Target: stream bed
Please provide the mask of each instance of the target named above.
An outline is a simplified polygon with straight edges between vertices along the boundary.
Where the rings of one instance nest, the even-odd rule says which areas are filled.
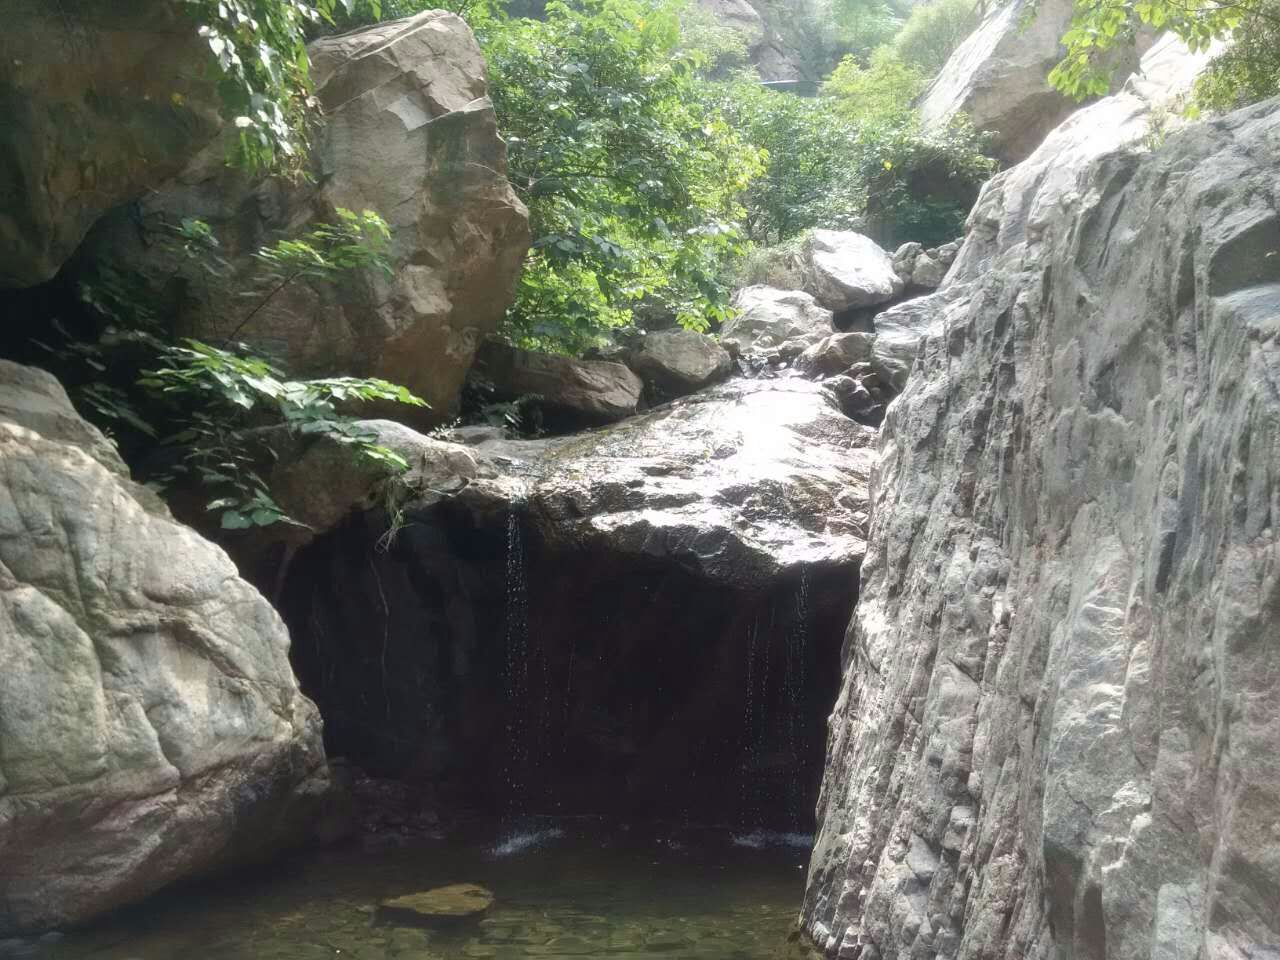
[[[348,960],[447,960],[602,957],[617,960],[785,960],[809,956],[794,935],[808,852],[805,836],[645,827],[595,820],[541,822],[466,831],[461,839],[413,841],[391,845],[348,844],[218,880],[172,890],[87,928],[25,946],[15,955],[43,960]],[[373,913],[378,901],[457,882],[479,883],[493,892],[496,903],[484,918],[456,931],[433,931],[375,924]]]

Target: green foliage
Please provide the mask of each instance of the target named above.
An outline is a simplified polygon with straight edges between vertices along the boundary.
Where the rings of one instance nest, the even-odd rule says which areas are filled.
[[[938,132],[923,132],[914,118],[908,123],[883,131],[881,135],[864,143],[857,165],[868,186],[863,229],[889,249],[909,240],[933,246],[962,236],[964,224],[982,184],[995,172],[996,163],[983,152],[986,139],[962,116],[946,129]]]
[[[942,133],[923,133],[911,103],[926,83],[921,71],[904,62],[892,46],[875,50],[865,67],[852,57],[845,58],[826,85],[822,99],[809,100],[762,89],[748,78],[720,87],[721,109],[748,142],[764,148],[768,160],[765,175],[752,183],[745,196],[747,232],[755,244],[774,247],[813,227],[862,229],[887,245],[907,239],[930,243],[950,240],[961,233],[965,217],[981,183],[994,171],[994,163],[983,154],[983,139],[962,121]],[[745,274],[771,273],[778,265],[746,264]]]
[[[1109,92],[1114,58],[1110,52],[1134,45],[1139,28],[1145,26],[1174,33],[1194,51],[1208,50],[1214,41],[1233,36],[1248,36],[1250,23],[1275,22],[1274,15],[1264,10],[1264,0],[1078,0],[1071,25],[1062,39],[1067,55],[1049,74],[1049,82],[1062,92],[1079,100]],[[1226,86],[1213,94],[1218,100],[1231,99],[1232,76],[1249,81],[1228,65],[1219,76],[1227,78]],[[1273,46],[1263,50],[1263,60],[1273,62],[1280,57]]]
[[[854,124],[834,114],[828,101],[798,97],[762,87],[751,75],[717,87],[719,108],[747,142],[763,150],[766,161],[764,173],[751,182],[744,196],[746,234],[758,245],[778,244],[811,227],[851,227],[861,208],[862,189],[850,160],[856,150],[859,131]]]
[[[874,50],[890,42],[902,27],[903,21],[896,8],[885,0],[832,0],[831,11],[835,26],[848,54],[856,59],[865,61]]]
[[[577,0],[548,3],[545,21],[513,20],[486,33],[485,50],[490,67],[491,93],[510,152],[510,179],[529,207],[535,243],[508,322],[508,335],[524,344],[573,351],[592,344],[603,330],[627,322],[632,304],[644,298],[674,309],[686,325],[698,329],[722,312],[726,294],[721,265],[740,248],[738,196],[759,168],[758,154],[700,98],[695,57],[680,46],[679,5],[665,0]]]
[[[905,62],[893,47],[882,46],[872,54],[868,65],[864,67],[851,57],[842,61],[824,88],[828,103],[839,116],[864,128],[884,129],[901,127],[910,123],[913,113],[912,102],[925,86],[926,78],[917,68]]]
[[[72,393],[91,418],[118,435],[139,435],[146,450],[160,444],[162,468],[150,470],[149,481],[161,488],[180,480],[195,481],[211,493],[210,510],[220,511],[224,530],[291,521],[273,499],[258,469],[273,456],[260,428],[279,425],[296,434],[324,436],[353,450],[356,455],[393,473],[408,465],[345,412],[352,405],[376,400],[424,407],[426,403],[403,387],[375,378],[288,379],[279,367],[238,343],[169,342],[163,320],[153,309],[150,293],[138,279],[101,266],[95,279],[82,285],[82,300],[101,328],[101,335],[91,341],[56,326],[63,343],[50,351],[62,365],[61,377],[79,385]],[[301,278],[332,283],[356,270],[389,270],[384,251],[390,232],[376,213],[338,210],[335,223],[319,225],[298,238],[284,239],[259,250],[256,256],[265,268],[247,293],[258,300],[254,313],[287,285]],[[206,270],[222,270],[217,238],[202,221],[185,220],[174,228],[169,242]]]
[[[376,435],[359,427],[353,419],[339,413],[339,404],[382,400],[424,407],[425,403],[403,387],[375,378],[334,378],[299,381],[288,380],[276,366],[250,353],[242,344],[228,350],[190,339],[176,345],[157,343],[158,368],[146,370],[136,384],[172,411],[168,424],[180,426],[165,442],[179,446],[180,455],[168,470],[153,479],[168,484],[179,478],[192,478],[208,489],[225,493],[208,503],[208,510],[220,510],[223,529],[240,529],[292,520],[276,505],[256,466],[271,454],[269,448],[258,442],[251,428],[260,424],[282,423],[299,435],[322,436],[352,449],[364,459],[398,473],[409,466],[397,453],[377,443]]]
[[[903,62],[917,69],[927,77],[935,76],[958,46],[979,25],[978,4],[975,0],[931,0],[913,8],[899,32],[892,41],[893,47]]]
[[[239,131],[232,159],[252,170],[279,169],[299,171],[315,105],[310,95],[310,78],[305,46],[306,30],[324,22],[332,23],[337,11],[353,14],[362,8],[375,19],[382,13],[380,0],[180,0],[183,9],[190,15],[209,48],[226,119]]]
[[[1256,6],[1251,7],[1231,33],[1231,43],[1224,52],[1216,56],[1198,79],[1195,87],[1193,108],[1224,112],[1280,94],[1280,0],[1260,0]]]

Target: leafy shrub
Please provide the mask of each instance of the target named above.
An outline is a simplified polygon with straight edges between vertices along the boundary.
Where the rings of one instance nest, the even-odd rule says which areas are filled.
[[[913,116],[913,101],[924,88],[926,79],[918,69],[907,62],[890,46],[882,46],[872,54],[866,67],[852,57],[844,59],[824,87],[828,105],[839,116],[857,125],[865,131],[898,127],[908,124]]]
[[[1280,94],[1280,0],[1263,0],[1248,11],[1230,34],[1231,42],[1224,52],[1215,57],[1203,74],[1198,78],[1194,91],[1194,105],[1199,108],[1224,112]]]
[[[935,76],[958,46],[979,24],[977,0],[931,0],[913,8],[899,32],[892,41],[893,48],[903,61],[929,77]]]
[[[509,337],[526,344],[576,351],[591,343],[604,330],[627,321],[631,305],[643,298],[661,301],[692,328],[702,328],[724,312],[723,264],[740,247],[738,196],[759,168],[759,156],[697,93],[696,59],[680,45],[678,4],[657,0],[577,0],[548,3],[545,21],[512,20],[485,33],[485,50],[490,68],[491,92],[510,154],[510,179],[529,207],[535,243],[506,326]]]
[[[310,78],[305,46],[307,31],[323,23],[333,23],[336,14],[354,15],[361,11],[376,20],[382,13],[380,0],[177,0],[208,45],[225,116],[238,132],[232,159],[252,170],[275,169],[301,170],[309,126],[316,107],[310,95]]]
[[[156,315],[149,290],[138,279],[101,266],[96,277],[82,285],[82,300],[102,330],[95,341],[63,333],[61,345],[48,348],[60,377],[73,385],[72,395],[90,418],[118,437],[122,432],[142,439],[131,444],[152,454],[142,473],[159,487],[190,480],[207,490],[226,530],[291,521],[273,498],[258,468],[273,455],[259,428],[277,425],[302,435],[322,435],[353,450],[356,455],[394,474],[408,465],[343,411],[353,403],[379,401],[421,406],[426,404],[403,387],[375,378],[288,379],[279,367],[234,341],[215,345],[193,340],[170,342],[163,319]],[[389,230],[376,213],[339,210],[336,223],[319,225],[299,237],[280,240],[255,254],[263,269],[252,284],[258,301],[239,326],[295,280],[336,282],[355,270],[388,268],[384,253]],[[187,220],[174,228],[170,241],[204,269],[223,270],[213,233],[201,221]]]
[[[1181,38],[1192,51],[1207,51],[1216,40],[1233,38],[1233,48],[1219,56],[1197,88],[1197,105],[1219,110],[1270,96],[1280,85],[1280,8],[1274,0],[1241,0],[1230,2],[1208,0],[1078,0],[1070,28],[1062,38],[1067,54],[1048,76],[1053,86],[1078,100],[1105,93],[1110,89],[1114,50],[1132,47],[1142,26],[1169,31]]]
[[[804,98],[762,87],[753,77],[745,76],[715,88],[712,93],[718,108],[746,141],[764,152],[765,170],[749,184],[744,195],[746,233],[758,245],[778,244],[814,226],[853,227],[861,205],[861,187],[850,160],[856,149],[858,128],[831,112],[829,101]]]

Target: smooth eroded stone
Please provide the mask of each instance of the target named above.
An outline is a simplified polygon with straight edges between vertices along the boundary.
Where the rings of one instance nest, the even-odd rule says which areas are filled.
[[[463,883],[444,886],[383,901],[378,907],[376,917],[379,922],[396,925],[433,927],[457,925],[479,920],[490,910],[494,902],[494,895],[487,889],[476,884]]]
[[[805,243],[806,289],[822,306],[836,312],[854,308],[872,306],[891,300],[903,291],[904,283],[895,271],[893,258],[869,237],[852,231],[814,230]]]

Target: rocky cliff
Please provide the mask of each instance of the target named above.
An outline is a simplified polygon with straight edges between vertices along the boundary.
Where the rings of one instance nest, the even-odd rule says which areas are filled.
[[[845,958],[1236,958],[1274,956],[1280,941],[1280,550],[1276,530],[1280,476],[1280,101],[1164,135],[1150,110],[1154,80],[1183,62],[1158,49],[1141,82],[1071,116],[1030,158],[988,184],[970,220],[968,240],[943,289],[897,317],[918,343],[904,394],[888,409],[872,491],[872,522],[859,602],[843,651],[845,681],[830,720],[828,757],[802,923],[829,955]]]
[[[329,784],[316,709],[300,692],[289,666],[289,635],[276,612],[237,572],[224,552],[173,520],[153,492],[132,483],[112,444],[74,412],[61,386],[44,372],[0,360],[0,865],[0,935],[74,923],[145,896],[173,881],[232,862],[259,858],[318,827]]]

